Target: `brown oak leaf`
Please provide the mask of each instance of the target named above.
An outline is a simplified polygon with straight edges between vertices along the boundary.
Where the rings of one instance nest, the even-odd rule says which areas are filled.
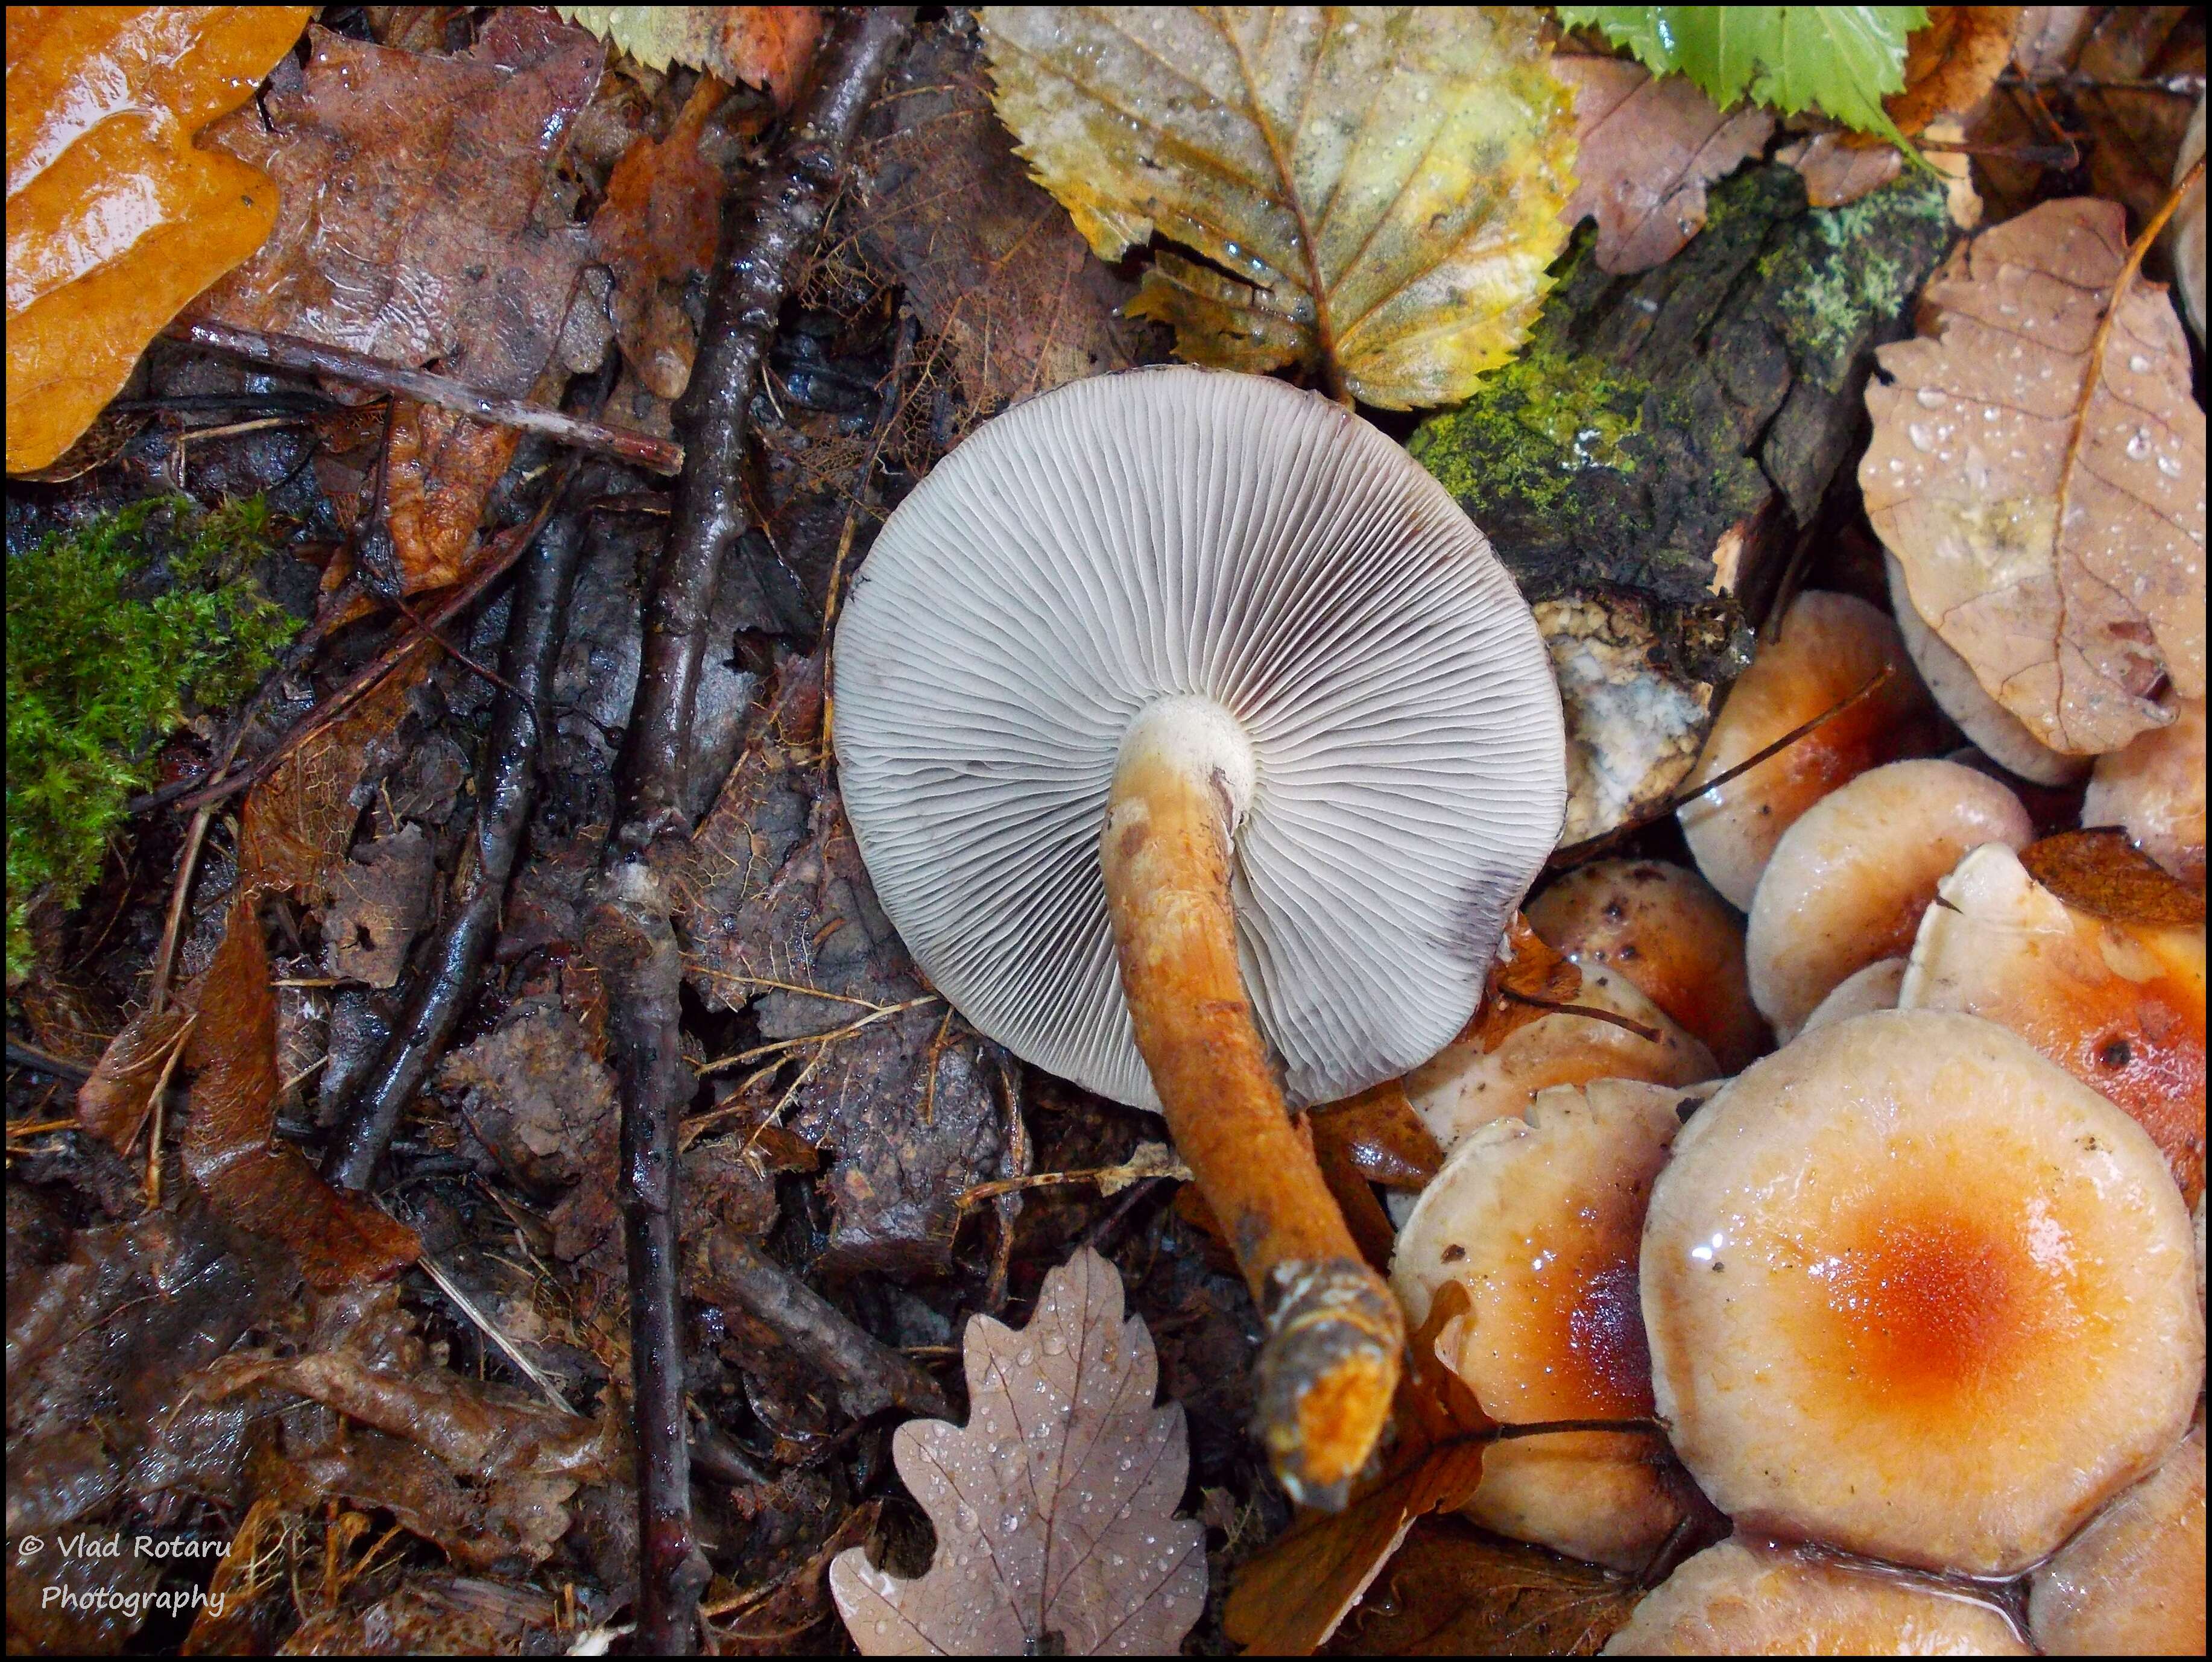
[[[1392,1562],[1380,1596],[1363,1604],[1328,1646],[1330,1653],[1374,1655],[1592,1655],[1626,1620],[1642,1592],[1634,1581],[1609,1570],[1559,1556],[1542,1549],[1499,1540],[1454,1517],[1423,1519]]]
[[[1202,1526],[1173,1515],[1188,1474],[1187,1429],[1180,1404],[1154,1406],[1158,1356],[1141,1319],[1123,1318],[1123,1288],[1112,1265],[1087,1248],[1048,1274],[1030,1325],[1018,1331],[981,1314],[970,1319],[963,1340],[971,1410],[965,1428],[932,1419],[908,1422],[894,1435],[895,1464],[937,1528],[938,1554],[926,1575],[903,1581],[870,1564],[863,1548],[844,1551],[830,1565],[830,1588],[848,1629],[863,1654],[974,1653],[1173,1654],[1204,1606],[1206,1575]]]
[[[1594,215],[1597,225],[1595,262],[1607,274],[1642,271],[1669,259],[1704,227],[1707,215],[1706,186],[1761,149],[1775,124],[1771,112],[1748,103],[1724,114],[1686,76],[1654,76],[1629,58],[1563,53],[1553,59],[1553,73],[1574,91],[1577,136],[1576,188],[1561,216],[1571,226]]]
[[[2123,209],[2112,203],[2075,198],[2047,203],[1981,234],[1954,255],[1923,292],[1923,337],[1880,349],[1883,376],[1866,391],[1875,430],[1858,475],[1873,526],[1902,565],[1914,608],[1971,666],[1984,688],[2051,748],[2081,755],[2109,751],[2172,718],[2152,698],[2165,677],[2185,697],[2204,696],[2204,416],[2191,397],[2190,360],[2180,323],[2162,287],[2135,280]]]

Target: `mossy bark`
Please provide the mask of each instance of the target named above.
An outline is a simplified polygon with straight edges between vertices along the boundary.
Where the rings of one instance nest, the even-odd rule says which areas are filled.
[[[1861,396],[1875,345],[1905,334],[1913,296],[1955,239],[1939,188],[1911,176],[1842,209],[1811,209],[1794,170],[1768,166],[1741,173],[1714,190],[1707,227],[1668,263],[1645,273],[1615,278],[1597,269],[1588,227],[1577,239],[1528,349],[1466,405],[1425,422],[1409,446],[1481,525],[1532,601],[1618,589],[1649,607],[1680,670],[1711,681],[1730,674],[1727,648],[1747,608],[1762,604],[1775,579],[1773,554],[1813,515],[1865,422]]]
[[[1664,799],[1693,761],[1720,689],[1747,663],[1753,628],[1775,594],[1788,555],[1863,432],[1863,390],[1875,346],[1908,333],[1914,296],[1956,239],[1940,188],[1912,175],[1844,209],[1809,209],[1800,175],[1778,165],[1741,172],[1713,191],[1707,227],[1668,263],[1637,276],[1611,276],[1595,265],[1590,227],[1577,235],[1529,347],[1467,404],[1424,422],[1408,447],[1480,525],[1534,605],[1559,674],[1570,730],[1568,841],[1598,834]]]

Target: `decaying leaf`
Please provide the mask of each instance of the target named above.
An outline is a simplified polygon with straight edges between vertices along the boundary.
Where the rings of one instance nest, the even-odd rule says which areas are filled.
[[[872,265],[896,273],[924,329],[940,337],[969,397],[988,409],[1079,378],[1130,367],[1146,330],[1116,315],[1135,288],[1102,264],[1052,197],[1027,175],[993,108],[977,53],[961,31],[949,22],[922,30],[871,118],[855,165],[860,192],[853,219],[860,252]]]
[[[410,946],[428,911],[434,874],[434,851],[420,825],[409,824],[390,836],[375,839],[343,864],[335,878],[336,895],[324,921],[326,967],[331,975],[381,987],[396,985]]]
[[[1090,1248],[1048,1274],[1030,1325],[1017,1332],[982,1314],[970,1317],[963,1339],[971,1415],[964,1428],[939,1421],[908,1421],[894,1435],[897,1471],[937,1526],[937,1555],[927,1575],[902,1581],[869,1564],[865,1548],[844,1551],[830,1565],[830,1587],[849,1632],[864,1654],[1032,1653],[1047,1646],[1068,1654],[1172,1654],[1202,1610],[1206,1581],[1203,1527],[1173,1515],[1188,1473],[1187,1434],[1181,1404],[1154,1405],[1158,1365],[1153,1344],[1140,1319],[1123,1319],[1123,1288],[1112,1265]]]
[[[1771,113],[1748,105],[1726,113],[1685,76],[1656,77],[1628,59],[1564,52],[1553,58],[1553,71],[1574,90],[1577,145],[1575,191],[1563,214],[1570,226],[1590,215],[1597,220],[1596,264],[1607,273],[1624,274],[1648,270],[1672,258],[1703,227],[1706,218],[1706,186],[1763,148],[1775,124]]]
[[[244,102],[298,37],[309,7],[11,7],[7,27],[7,470],[13,474],[46,468],[64,453],[119,390],[146,344],[191,298],[259,247],[277,218],[277,192],[268,176],[230,156],[194,146],[194,133]]]
[[[2162,927],[2203,926],[2206,914],[2205,899],[2132,845],[2124,831],[2104,828],[2063,832],[2037,841],[2021,852],[2020,858],[2027,871],[2072,909],[2118,923]]]
[[[159,1009],[148,1008],[131,1019],[109,1043],[76,1096],[76,1116],[84,1128],[123,1153],[135,1141],[151,1111],[155,1095],[168,1075],[190,1016],[173,1003]]]
[[[2204,695],[2204,416],[2191,397],[2187,344],[2166,292],[2135,278],[2121,207],[2076,198],[2050,203],[1984,233],[1956,254],[1923,292],[1924,336],[1880,349],[1886,379],[1867,388],[1875,431],[1858,475],[1872,524],[1904,567],[1913,605],[1998,701],[2051,748],[2078,754],[2107,751],[2170,718],[2152,699],[2163,676],[2186,698]]]
[[[182,1151],[185,1171],[224,1215],[251,1231],[282,1240],[297,1251],[309,1283],[325,1290],[385,1277],[414,1259],[418,1247],[414,1233],[363,1197],[335,1190],[316,1172],[298,1147],[275,1137],[275,1111],[283,1083],[278,1072],[276,996],[259,911],[261,898],[274,889],[329,890],[359,810],[352,799],[368,743],[397,725],[412,677],[403,668],[330,726],[308,739],[248,796],[239,831],[239,872],[223,941],[199,985],[188,1058],[197,1068]]]
[[[1559,1556],[1542,1549],[1500,1540],[1455,1517],[1432,1517],[1419,1521],[1373,1594],[1358,1607],[1327,1647],[1330,1653],[1353,1655],[1592,1655],[1627,1618],[1642,1592],[1634,1581],[1609,1570]]]
[[[307,67],[288,59],[272,75],[267,96],[210,130],[210,143],[270,174],[283,189],[282,212],[265,246],[198,303],[197,313],[215,321],[337,344],[408,367],[437,361],[445,371],[501,396],[526,397],[556,360],[572,370],[591,368],[606,343],[599,306],[584,303],[594,250],[590,233],[542,198],[570,128],[597,88],[605,50],[598,40],[532,7],[495,11],[470,52],[451,57],[376,46],[315,27]],[[395,407],[388,498],[399,586],[412,590],[451,582],[465,566],[485,498],[512,453],[515,434],[403,402]]]
[[[558,15],[607,40],[648,68],[662,70],[675,63],[705,70],[726,83],[761,86],[771,92],[779,106],[788,109],[804,80],[821,32],[820,10],[810,6],[717,7],[640,6],[629,7],[556,6]]]
[[[611,304],[617,340],[629,367],[656,396],[672,401],[681,396],[688,381],[696,344],[695,328],[680,303],[686,282],[710,268],[716,252],[723,182],[720,170],[701,152],[700,143],[708,118],[727,90],[708,76],[702,78],[662,140],[641,136],[619,161],[609,178],[603,203],[591,221],[591,235],[615,277]]]
[[[1516,912],[1509,924],[1502,951],[1493,961],[1483,1000],[1468,1029],[1485,1054],[1492,1051],[1510,1034],[1547,1013],[1547,1006],[1572,1002],[1582,988],[1582,972],[1573,961],[1551,947],[1536,934],[1523,914]]]
[[[1069,9],[1007,7],[983,14],[1000,112],[1036,173],[1103,259],[1158,236],[1203,255],[1210,266],[1162,249],[1129,311],[1173,325],[1182,355],[1214,367],[1261,372],[1302,362],[1332,389],[1394,409],[1456,403],[1516,350],[1534,321],[1565,231],[1557,216],[1571,187],[1572,115],[1531,10],[1459,9]]]

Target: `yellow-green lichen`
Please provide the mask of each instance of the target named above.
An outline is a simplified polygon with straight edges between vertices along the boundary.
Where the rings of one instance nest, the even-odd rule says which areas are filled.
[[[1625,444],[1641,430],[1646,387],[1612,375],[1601,363],[1540,343],[1491,376],[1474,401],[1425,423],[1408,443],[1408,450],[1455,498],[1470,502],[1515,496],[1533,512],[1553,512],[1566,507],[1576,478],[1595,467],[1632,473],[1638,464]]]

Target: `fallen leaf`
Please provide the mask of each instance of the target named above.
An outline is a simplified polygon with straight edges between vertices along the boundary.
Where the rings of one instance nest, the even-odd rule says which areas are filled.
[[[2170,927],[2202,926],[2205,920],[2205,896],[2191,889],[2131,844],[2124,830],[2104,828],[2065,832],[2041,840],[2021,852],[2020,860],[2029,874],[2074,910],[2118,923]]]
[[[305,7],[11,7],[7,28],[7,469],[11,474],[45,469],[63,455],[121,388],[146,344],[188,301],[261,246],[277,218],[277,191],[265,174],[222,153],[196,148],[191,136],[244,101],[296,39],[312,9]]]
[[[329,892],[359,810],[352,799],[369,745],[398,725],[413,675],[395,671],[343,716],[307,740],[247,797],[238,835],[239,871],[224,937],[195,992],[197,1013],[187,1058],[197,1068],[181,1152],[185,1171],[222,1214],[247,1229],[282,1240],[300,1254],[303,1273],[313,1286],[326,1290],[385,1277],[415,1259],[418,1248],[414,1232],[363,1197],[332,1189],[295,1145],[275,1137],[275,1111],[283,1083],[278,1073],[276,996],[258,907],[264,895],[275,889]]]
[[[1329,1653],[1352,1655],[1594,1655],[1626,1620],[1643,1592],[1635,1582],[1612,1571],[1559,1556],[1540,1548],[1500,1540],[1453,1516],[1421,1519],[1390,1564],[1388,1574],[1327,1647]]]
[[[1462,1038],[1471,1038],[1482,1053],[1492,1052],[1512,1033],[1549,1013],[1547,1006],[1573,1002],[1583,986],[1580,967],[1538,937],[1524,915],[1516,911],[1509,923],[1503,949],[1492,963],[1484,998]]]
[[[336,876],[336,895],[324,919],[326,971],[334,976],[384,988],[397,985],[410,945],[428,912],[434,875],[434,852],[422,827],[410,823],[391,836],[376,838],[343,864]]]
[[[500,396],[526,397],[550,368],[589,369],[605,349],[605,324],[585,289],[596,254],[590,232],[548,198],[547,184],[573,124],[598,88],[604,49],[594,38],[531,7],[495,11],[469,52],[450,56],[398,51],[313,28],[308,64],[280,64],[262,100],[210,130],[210,142],[272,176],[283,189],[283,207],[268,244],[198,303],[196,315],[244,329],[303,337],[413,367],[437,360],[442,371]],[[387,503],[402,591],[450,583],[465,567],[485,498],[514,452],[514,433],[401,401],[395,404]]]
[[[1553,72],[1574,90],[1577,141],[1576,188],[1562,215],[1570,227],[1589,216],[1598,223],[1595,259],[1602,270],[1618,275],[1642,271],[1671,258],[1704,227],[1707,215],[1706,185],[1762,149],[1775,124],[1771,114],[1748,105],[1725,114],[1686,77],[1656,77],[1634,62],[1614,58],[1562,53],[1553,58]]]
[[[1162,248],[1128,311],[1173,325],[1182,355],[1214,367],[1262,372],[1298,362],[1317,371],[1328,388],[1393,409],[1456,403],[1517,349],[1534,322],[1565,232],[1558,216],[1571,188],[1572,116],[1532,11],[1420,8],[1340,13],[1299,8],[1233,13],[1178,7],[1094,10],[1006,7],[983,13],[999,111],[1037,176],[1104,260],[1158,235],[1203,255],[1207,265]]]
[[[149,1008],[132,1018],[108,1044],[76,1097],[77,1119],[86,1130],[105,1140],[119,1153],[127,1152],[150,1114],[155,1093],[167,1076],[189,1016],[180,1006],[172,1003],[159,1009]]]
[[[672,401],[682,396],[696,349],[696,331],[681,302],[686,282],[708,271],[717,251],[723,180],[720,170],[700,151],[708,119],[727,93],[723,85],[708,76],[702,79],[661,140],[641,136],[617,162],[608,179],[605,198],[590,225],[592,240],[614,276],[611,306],[617,341],[632,370],[656,396]]]
[[[2051,748],[2077,754],[2107,751],[2170,718],[2151,698],[2164,676],[2187,698],[2204,695],[2204,416],[2191,397],[2188,348],[2172,305],[2160,287],[2135,280],[2121,207],[2080,198],[2048,203],[1984,233],[1954,255],[1923,292],[1926,335],[1879,349],[1884,376],[1866,390],[1875,431],[1858,475],[1873,525],[1903,566],[1913,605],[1992,695]]]
[[[896,275],[924,329],[940,338],[969,397],[986,409],[1078,379],[1129,367],[1141,357],[1143,328],[1116,315],[1135,287],[1106,268],[1048,194],[1028,177],[993,108],[976,52],[965,32],[949,23],[923,29],[875,109],[854,166],[859,197],[851,212],[860,252],[871,264]]]
[[[1315,1108],[1306,1115],[1317,1148],[1338,1149],[1363,1180],[1404,1192],[1419,1192],[1442,1165],[1443,1156],[1433,1136],[1408,1101],[1402,1082],[1392,1079],[1346,1100]]]
[[[866,1654],[961,1653],[1172,1654],[1203,1610],[1206,1583],[1204,1531],[1196,1522],[1173,1516],[1188,1474],[1187,1434],[1181,1404],[1156,1407],[1157,1354],[1140,1319],[1123,1319],[1123,1289],[1112,1265],[1089,1248],[1047,1275],[1030,1325],[1017,1332],[982,1314],[970,1317],[963,1339],[971,1415],[964,1428],[940,1421],[908,1421],[893,1436],[897,1471],[937,1527],[937,1555],[925,1576],[904,1581],[872,1566],[861,1547],[842,1553],[830,1567],[830,1590],[855,1644]]]
[[[636,6],[627,7],[556,6],[558,15],[609,41],[649,69],[665,70],[673,63],[706,70],[726,83],[766,87],[781,107],[790,108],[811,61],[822,27],[819,9],[809,6],[723,7]]]
[[[2148,875],[2128,870],[2128,859],[2141,860],[2115,834],[2081,833],[2036,845],[2019,858],[1998,844],[1976,850],[1940,883],[1939,901],[1923,921],[1899,997],[1899,1008],[1961,1010],[2004,1025],[2136,1119],[2164,1153],[2185,1198],[2192,1202],[2203,1192],[2206,1104],[2205,950],[2201,900],[2185,922],[2163,921],[2185,909],[2169,904],[2173,881],[2153,865]],[[2142,904],[2142,891],[2168,885],[2167,899]]]
[[[1903,73],[1904,87],[1884,100],[1885,108],[1899,131],[1911,137],[1926,130],[1932,123],[1944,117],[1968,118],[1988,97],[2012,59],[2014,39],[2024,8],[1993,6],[1952,6],[1927,8],[1927,24],[1909,37]]]

